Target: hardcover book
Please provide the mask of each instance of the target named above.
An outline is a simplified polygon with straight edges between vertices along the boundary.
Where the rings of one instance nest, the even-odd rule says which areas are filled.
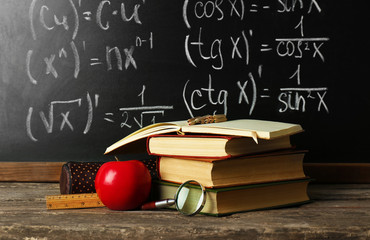
[[[289,136],[285,136],[269,140],[261,139],[257,143],[251,138],[235,136],[221,135],[193,135],[152,135],[148,137],[147,144],[147,150],[148,154],[152,155],[191,158],[221,158],[221,159],[244,155],[266,152],[282,149],[287,149],[291,148],[290,138]]]
[[[218,216],[229,215],[235,213],[249,211],[291,206],[311,202],[307,193],[307,187],[310,180],[309,178],[286,181],[261,184],[246,185],[234,187],[214,189],[206,189],[206,201],[201,213],[209,215]],[[171,199],[173,198],[179,185],[163,181],[153,183],[154,200]]]
[[[191,179],[199,182],[206,187],[215,188],[256,183],[274,182],[278,181],[287,180],[305,177],[303,166],[304,151],[278,151],[265,154],[253,155],[227,159],[213,158],[202,158],[186,159],[170,157],[159,157],[158,167],[160,180],[163,180],[177,183],[181,183]]]

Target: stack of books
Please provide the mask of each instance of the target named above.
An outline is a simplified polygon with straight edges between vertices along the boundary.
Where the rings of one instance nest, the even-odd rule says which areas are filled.
[[[158,156],[158,170],[160,181],[154,182],[153,189],[157,199],[173,198],[179,185],[189,180],[196,180],[206,188],[206,203],[201,213],[218,216],[247,211],[280,207],[301,204],[308,202],[307,188],[309,181],[303,170],[303,160],[305,152],[294,150],[290,140],[290,136],[302,131],[301,125],[278,122],[242,119],[217,123],[187,126],[187,124],[182,122],[165,123],[152,125],[119,141],[108,148],[106,154],[113,154],[124,151],[138,150],[140,139],[145,139],[144,146],[149,154]],[[174,132],[182,133],[175,135]]]

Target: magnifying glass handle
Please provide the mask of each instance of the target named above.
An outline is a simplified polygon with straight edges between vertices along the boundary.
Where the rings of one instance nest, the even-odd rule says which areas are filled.
[[[142,211],[143,210],[147,210],[161,208],[167,207],[172,205],[176,202],[175,201],[174,199],[164,199],[166,200],[155,201],[146,203],[141,206]]]

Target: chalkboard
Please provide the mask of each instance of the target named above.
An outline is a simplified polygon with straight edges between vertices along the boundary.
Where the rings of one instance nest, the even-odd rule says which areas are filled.
[[[155,122],[181,120],[196,116],[223,112],[229,119],[248,118],[300,123],[306,131],[292,138],[299,149],[309,149],[305,162],[368,162],[367,152],[368,146],[370,98],[368,92],[369,61],[368,32],[369,15],[361,4],[355,1],[293,0],[117,0],[0,0],[0,161],[94,161],[107,159],[103,154],[106,147],[139,128]]]

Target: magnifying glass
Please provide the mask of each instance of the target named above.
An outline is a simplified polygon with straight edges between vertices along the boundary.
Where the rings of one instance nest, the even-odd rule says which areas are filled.
[[[181,213],[185,215],[190,216],[194,215],[198,213],[203,209],[206,199],[206,192],[204,187],[198,182],[194,180],[190,180],[181,184],[177,190],[174,199],[167,199],[146,203],[140,208],[143,210],[154,209],[167,207],[175,204],[177,210]]]

